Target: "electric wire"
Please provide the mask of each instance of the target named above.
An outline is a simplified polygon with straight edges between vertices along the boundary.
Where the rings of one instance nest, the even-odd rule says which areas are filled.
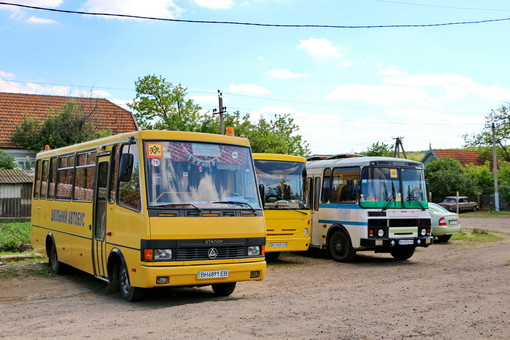
[[[262,27],[285,28],[317,28],[340,29],[367,29],[390,28],[416,28],[435,27],[459,25],[465,25],[489,23],[509,21],[510,18],[502,18],[478,20],[427,24],[401,24],[379,25],[335,25],[313,24],[279,24],[261,23],[247,22],[225,21],[201,20],[178,19],[144,16],[98,12],[91,12],[68,10],[58,9],[27,5],[4,2],[0,2],[0,5],[11,6],[30,9],[70,14],[74,14],[94,16],[102,16],[123,18],[182,23],[205,24],[218,24],[229,25],[252,26]]]

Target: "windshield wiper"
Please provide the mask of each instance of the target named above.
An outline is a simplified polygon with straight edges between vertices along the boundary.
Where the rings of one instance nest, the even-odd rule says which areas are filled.
[[[394,202],[396,200],[395,189],[393,181],[391,181],[392,187],[392,193],[388,199],[388,200],[387,204],[383,207],[381,211],[384,211],[388,209],[392,202]]]
[[[247,206],[254,212],[256,212],[255,208],[248,203],[247,202],[243,202],[226,200],[227,201],[214,201],[210,203],[213,204],[230,204],[242,206]]]
[[[421,209],[424,211],[427,209],[423,206],[421,201],[419,201],[419,199],[414,196],[409,194],[407,198],[407,200],[408,202],[413,201],[417,202]]]
[[[163,208],[173,207],[184,206],[188,206],[193,208],[197,210],[198,211],[202,211],[202,209],[191,203],[167,203],[158,205],[153,205],[150,207]]]

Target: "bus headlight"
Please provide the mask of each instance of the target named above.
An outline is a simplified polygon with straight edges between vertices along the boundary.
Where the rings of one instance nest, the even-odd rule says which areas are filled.
[[[378,229],[377,233],[379,237],[383,237],[384,235],[384,230],[382,229]]]
[[[303,231],[303,236],[307,236],[309,232],[307,228],[306,227]]]
[[[248,256],[253,256],[260,255],[260,246],[249,246],[248,249]]]
[[[154,252],[154,259],[157,260],[170,260],[172,257],[172,249],[155,249]]]
[[[423,230],[422,228],[420,232],[421,236],[425,236],[427,231],[426,230],[424,227]]]

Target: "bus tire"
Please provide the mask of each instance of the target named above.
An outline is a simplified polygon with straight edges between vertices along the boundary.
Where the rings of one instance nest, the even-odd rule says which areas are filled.
[[[231,295],[234,291],[236,286],[236,282],[230,282],[228,283],[223,283],[213,284],[211,285],[214,293],[218,296],[227,296]]]
[[[407,260],[412,257],[415,251],[415,247],[403,247],[401,248],[396,248],[391,250],[390,252],[393,257],[397,260],[402,261]]]
[[[266,252],[265,254],[265,258],[267,262],[273,262],[277,260],[281,253],[282,252]]]
[[[130,302],[134,302],[140,300],[143,296],[143,292],[142,288],[136,287],[131,286],[129,278],[129,274],[126,263],[124,261],[120,266],[118,277],[119,281],[119,286],[120,292],[122,296],[126,301]]]
[[[51,270],[54,274],[62,274],[66,271],[64,269],[65,265],[62,263],[58,261],[58,256],[56,246],[54,242],[51,242],[51,247],[50,245],[48,260]]]
[[[338,262],[352,262],[355,257],[356,253],[352,248],[350,237],[344,231],[340,230],[335,230],[330,236],[328,240],[327,248],[330,255],[332,259]]]

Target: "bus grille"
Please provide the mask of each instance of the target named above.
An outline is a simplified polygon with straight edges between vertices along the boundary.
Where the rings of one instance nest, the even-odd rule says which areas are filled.
[[[174,259],[177,261],[186,261],[207,260],[211,260],[208,255],[209,249],[214,248],[218,251],[218,256],[212,260],[243,258],[247,256],[247,248],[244,246],[230,246],[228,247],[208,247],[178,248],[176,250]]]

